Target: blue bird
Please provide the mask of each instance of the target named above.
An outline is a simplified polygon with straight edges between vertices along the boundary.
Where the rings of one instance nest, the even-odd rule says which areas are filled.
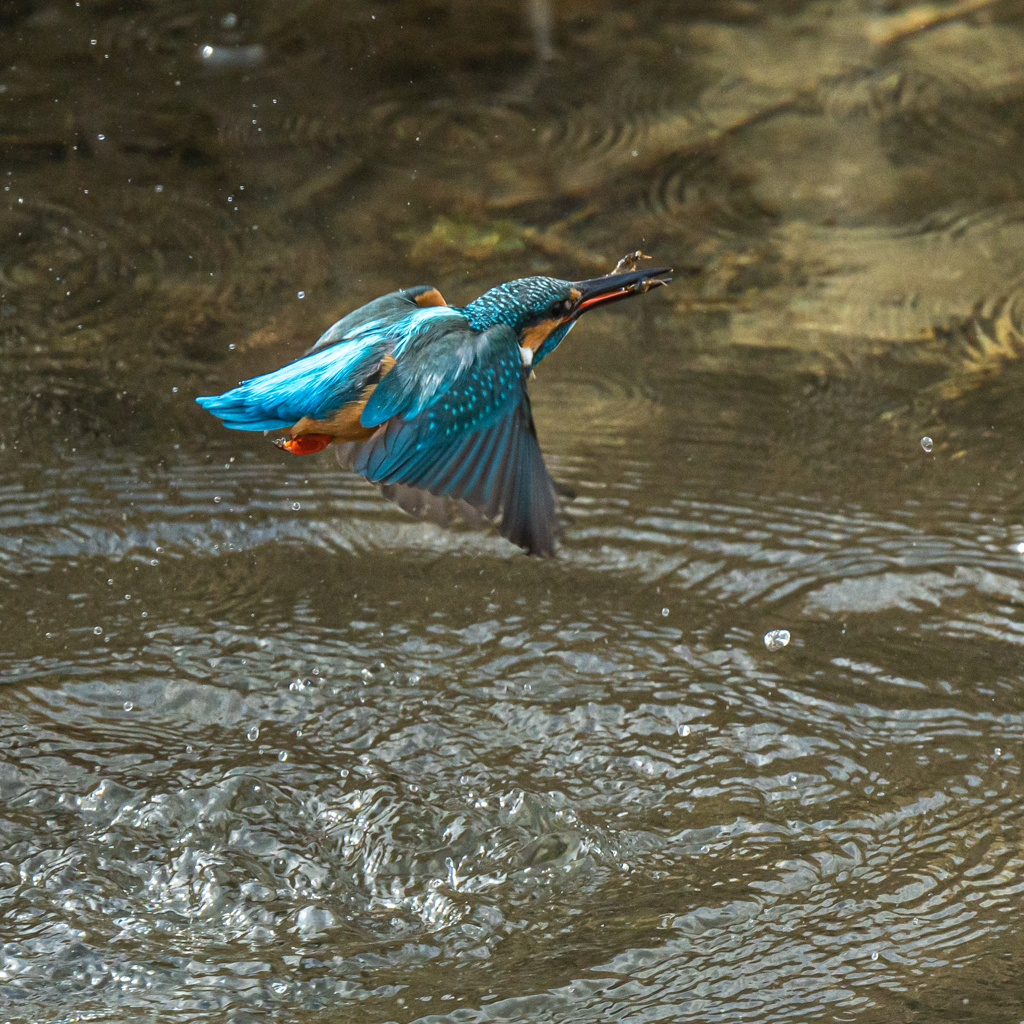
[[[421,511],[438,498],[459,499],[479,514],[499,521],[501,534],[533,555],[551,555],[556,531],[556,486],[547,471],[537,439],[526,385],[534,367],[556,348],[584,312],[668,283],[668,268],[617,270],[606,276],[574,282],[539,276],[515,280],[498,286],[461,308],[447,305],[435,287],[421,286],[395,291],[354,310],[330,327],[304,356],[268,374],[248,380],[221,395],[195,399],[233,430],[288,431],[276,444],[294,454],[310,454],[338,442],[341,460],[410,511]]]

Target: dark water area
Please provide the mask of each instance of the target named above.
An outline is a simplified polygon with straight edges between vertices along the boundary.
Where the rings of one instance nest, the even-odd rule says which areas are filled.
[[[626,1021],[1018,1021],[1024,1019],[1024,788],[1024,522],[1020,355],[1024,350],[1024,9],[1014,1],[918,7],[849,2],[377,2],[217,5],[0,0],[0,1021]],[[637,247],[678,271],[671,287],[588,316],[530,384],[539,434],[552,474],[575,490],[554,559],[530,559],[492,531],[442,528],[410,519],[330,456],[287,456],[261,435],[229,432],[193,402],[297,356],[339,315],[392,288],[428,282],[460,304],[500,281],[541,272],[575,280],[604,272]]]

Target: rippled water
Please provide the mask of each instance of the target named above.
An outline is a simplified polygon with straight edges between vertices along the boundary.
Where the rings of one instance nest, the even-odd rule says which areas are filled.
[[[909,1021],[1022,1019],[1024,528],[1020,408],[1019,24],[1008,14],[908,31],[894,11],[852,6],[556,4],[550,67],[527,5],[360,3],[221,12],[156,3],[131,12],[0,3],[0,750],[0,1021],[44,1021]],[[671,288],[587,318],[532,384],[539,434],[554,475],[575,490],[556,558],[531,560],[493,533],[418,524],[323,456],[287,457],[262,437],[227,433],[191,401],[295,356],[340,312],[391,287],[430,280],[459,303],[506,276],[603,271],[639,243],[680,270]]]
[[[1011,1014],[1024,866],[1020,845],[1022,706],[1019,663],[1024,524],[966,493],[925,502],[929,484],[885,482],[848,498],[809,437],[799,438],[822,476],[822,493],[793,493],[759,446],[731,445],[731,467],[676,436],[695,425],[667,409],[661,441],[553,453],[559,474],[581,492],[558,559],[525,560],[498,538],[411,523],[326,458],[289,462],[261,447],[225,443],[154,459],[112,450],[42,462],[7,456],[2,499],[5,657],[3,700],[4,903],[3,994],[9,1019],[83,1019],[173,1007],[185,1019],[343,1016],[347,1019],[634,1020],[647,1011],[674,1019],[892,1019],[896,1014],[957,1012],[962,1000]],[[747,410],[733,430],[742,439],[760,417],[764,447],[783,443],[766,395],[735,390]],[[793,632],[789,646],[769,654],[761,635],[778,626]],[[859,457],[861,473],[883,472],[883,459]],[[933,457],[907,447],[907,464]]]

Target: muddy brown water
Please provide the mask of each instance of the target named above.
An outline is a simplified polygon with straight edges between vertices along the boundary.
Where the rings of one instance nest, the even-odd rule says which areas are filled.
[[[226,6],[0,3],[0,1021],[1015,1021],[1023,1018],[1024,517],[1017,304],[1023,31],[1013,11],[990,5],[959,21],[862,5],[553,3],[550,39],[538,4],[376,3]],[[514,275],[591,276],[637,246],[682,270],[672,287],[586,318],[531,385],[539,433],[554,475],[575,489],[556,558],[531,560],[491,532],[425,526],[403,515],[329,456],[287,457],[261,436],[227,432],[192,401],[297,356],[339,313],[393,287],[429,281],[457,304]],[[789,645],[770,651],[769,631],[788,630]]]

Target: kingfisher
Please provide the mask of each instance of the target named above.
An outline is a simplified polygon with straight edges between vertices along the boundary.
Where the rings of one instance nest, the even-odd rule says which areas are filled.
[[[332,325],[303,356],[274,371],[245,381],[221,395],[197,397],[196,401],[231,429],[287,433],[275,443],[288,454],[307,455],[336,444],[342,465],[355,470],[407,510],[422,513],[438,499],[458,499],[464,509],[497,522],[500,534],[532,555],[552,555],[557,525],[557,487],[547,471],[536,434],[527,387],[535,367],[561,343],[583,313],[669,283],[670,268],[637,269],[640,252],[625,258],[608,275],[576,282],[536,275],[496,286],[463,307],[449,306],[435,286],[421,285],[394,291],[357,308]]]

